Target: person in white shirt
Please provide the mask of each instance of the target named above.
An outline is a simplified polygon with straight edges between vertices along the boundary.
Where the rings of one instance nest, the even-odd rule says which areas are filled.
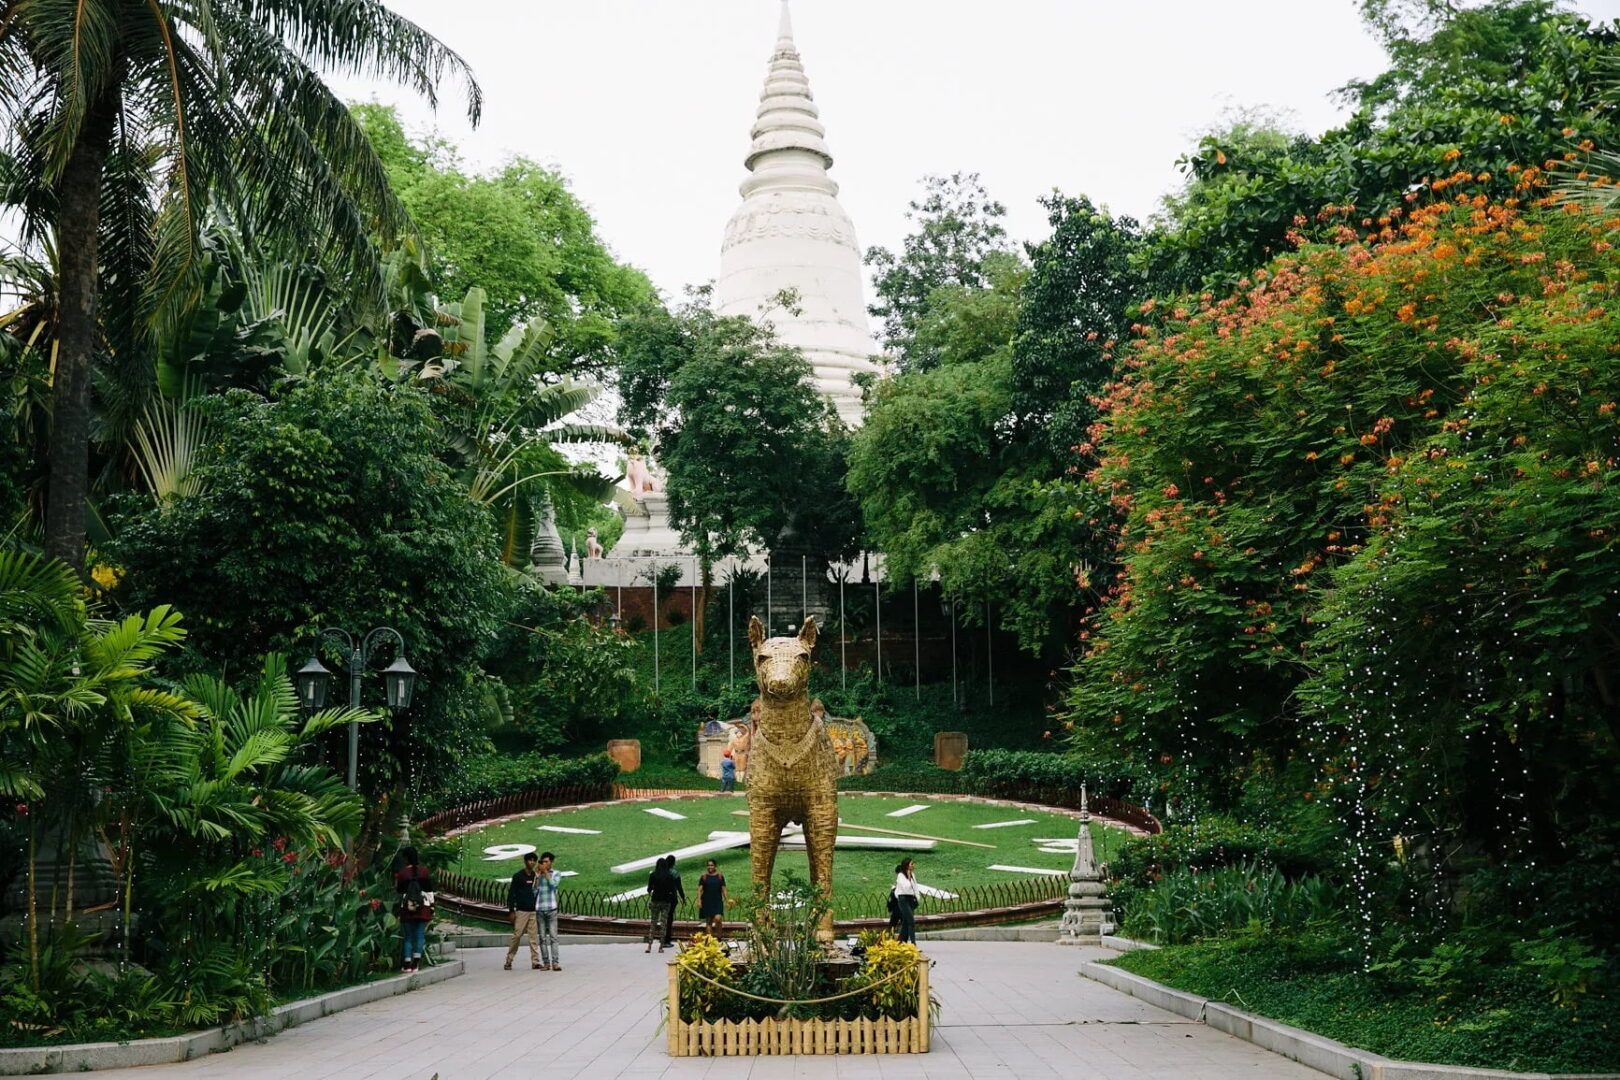
[[[899,940],[903,942],[915,943],[915,913],[918,903],[918,894],[914,868],[914,860],[908,856],[896,867],[896,878],[893,890],[896,901],[900,927]]]

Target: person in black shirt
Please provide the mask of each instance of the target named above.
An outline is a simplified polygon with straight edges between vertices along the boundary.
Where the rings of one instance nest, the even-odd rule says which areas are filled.
[[[538,938],[535,885],[537,879],[536,854],[532,851],[525,855],[523,868],[514,873],[508,889],[508,907],[513,931],[504,965],[504,970],[510,970],[521,940],[524,934],[528,935],[532,968],[537,970],[541,967],[538,949]]]
[[[684,888],[678,874],[674,871],[675,861],[674,855],[666,855],[659,860],[648,879],[648,892],[650,912],[646,951],[651,952],[651,943],[655,935],[660,936],[659,952],[673,945],[673,921],[676,904],[685,900]]]

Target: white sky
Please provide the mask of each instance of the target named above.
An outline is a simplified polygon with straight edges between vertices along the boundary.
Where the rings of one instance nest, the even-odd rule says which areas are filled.
[[[904,211],[924,174],[976,170],[1009,210],[1009,230],[1016,239],[1039,239],[1047,231],[1037,197],[1055,187],[1143,218],[1179,183],[1175,159],[1229,110],[1257,105],[1284,112],[1298,128],[1319,133],[1343,114],[1327,95],[1350,79],[1375,75],[1385,65],[1381,49],[1362,27],[1354,0],[941,0],[792,0],[796,36],[836,161],[833,173],[863,245],[896,246],[907,232]],[[599,221],[601,234],[620,257],[646,270],[667,296],[716,275],[722,231],[736,205],[750,126],[775,36],[777,0],[387,0],[468,58],[486,93],[483,123],[470,130],[458,102],[443,103],[438,116],[397,88],[350,81],[337,84],[347,97],[398,104],[409,127],[435,127],[458,144],[468,164],[482,168],[519,153],[561,170]],[[1575,6],[1598,19],[1620,18],[1620,0],[1583,0]]]

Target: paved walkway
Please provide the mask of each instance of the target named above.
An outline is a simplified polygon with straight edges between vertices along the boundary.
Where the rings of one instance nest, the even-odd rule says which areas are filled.
[[[104,1080],[326,1078],[393,1080],[566,1080],[577,1077],[599,1080],[915,1080],[1321,1080],[1324,1075],[1078,976],[1077,962],[1103,953],[1046,944],[939,941],[924,946],[936,962],[932,983],[943,1009],[930,1054],[899,1056],[682,1059],[668,1058],[660,1026],[667,956],[647,955],[636,945],[568,946],[562,973],[501,970],[501,950],[464,950],[468,974],[433,987],[308,1023],[263,1042],[190,1063],[99,1073]]]

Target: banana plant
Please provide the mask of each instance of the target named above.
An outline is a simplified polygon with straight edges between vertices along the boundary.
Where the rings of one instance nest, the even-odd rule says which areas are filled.
[[[484,290],[475,287],[458,303],[438,307],[431,333],[437,340],[417,364],[416,378],[432,388],[439,413],[451,434],[453,459],[471,498],[495,511],[501,527],[503,557],[510,566],[525,564],[534,532],[547,499],[572,498],[600,501],[609,496],[614,482],[589,465],[570,462],[557,448],[566,444],[626,444],[626,435],[615,427],[571,419],[602,395],[597,383],[550,376],[554,330],[543,318],[513,325],[491,346],[487,339]],[[421,352],[420,334],[413,341]]]

